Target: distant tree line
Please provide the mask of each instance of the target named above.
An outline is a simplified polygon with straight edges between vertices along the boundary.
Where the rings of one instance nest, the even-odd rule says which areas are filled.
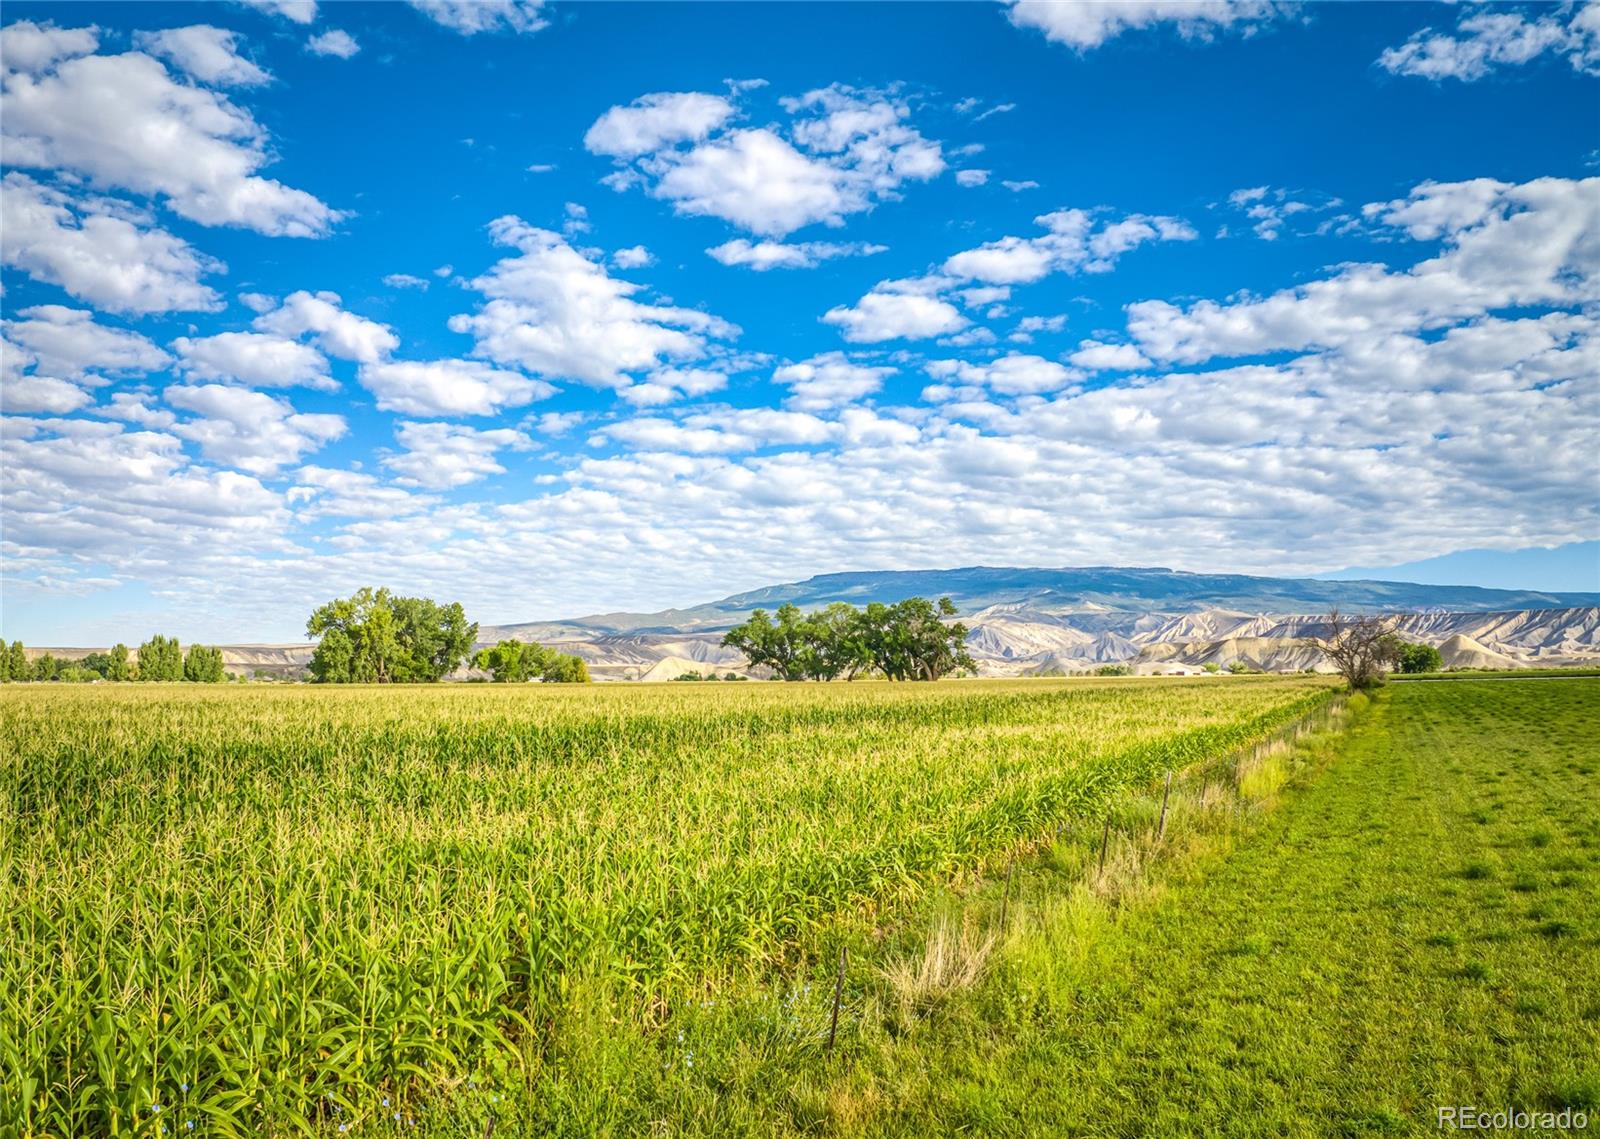
[[[136,662],[126,644],[118,643],[105,652],[91,652],[79,660],[59,659],[46,652],[31,662],[21,641],[13,641],[8,647],[0,643],[0,682],[45,681],[78,682],[115,681],[216,683],[231,679],[225,668],[221,649],[215,646],[193,645],[184,653],[177,638],[157,634],[140,646]]]
[[[948,622],[958,611],[949,597],[936,602],[915,596],[894,604],[872,603],[861,609],[842,601],[807,614],[791,603],[780,606],[773,617],[760,608],[726,634],[721,643],[742,651],[752,666],[770,668],[776,678],[790,681],[847,679],[876,674],[890,680],[936,680],[959,669],[975,671],[975,663],[963,645],[968,632],[964,624]]]

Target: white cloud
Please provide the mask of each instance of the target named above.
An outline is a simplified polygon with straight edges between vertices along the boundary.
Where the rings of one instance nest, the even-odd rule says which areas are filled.
[[[476,355],[554,378],[568,378],[599,387],[622,387],[625,373],[653,369],[666,360],[696,359],[705,353],[707,337],[733,336],[738,330],[718,318],[693,309],[650,304],[633,298],[643,286],[611,277],[603,266],[583,255],[558,234],[529,225],[516,217],[503,217],[490,224],[493,240],[521,252],[498,262],[470,285],[490,299],[475,313],[452,317],[450,328],[477,337]]]
[[[79,386],[54,377],[15,373],[8,368],[0,377],[0,410],[7,414],[38,414],[63,415],[78,409],[92,402],[92,397]]]
[[[790,388],[784,404],[790,409],[809,412],[823,411],[851,403],[881,389],[883,379],[897,371],[893,367],[868,365],[853,361],[842,353],[835,351],[814,356],[804,361],[779,367],[773,372],[773,381]]]
[[[339,386],[330,376],[326,359],[314,348],[277,335],[252,332],[226,332],[203,338],[179,338],[170,345],[178,357],[178,367],[188,382],[207,381],[231,382],[254,387],[304,386],[325,391],[337,391]]]
[[[342,470],[307,464],[294,472],[294,484],[284,495],[299,516],[309,519],[340,516],[367,519],[388,519],[414,513],[438,502],[437,496],[416,494],[400,487],[385,484],[375,476],[360,471]]]
[[[1010,285],[1034,282],[1053,272],[1107,272],[1119,256],[1146,242],[1192,240],[1197,235],[1182,219],[1137,214],[1112,222],[1097,221],[1092,213],[1079,209],[1066,209],[1039,216],[1034,221],[1048,232],[1032,239],[1009,236],[951,256],[943,263],[943,272],[951,276],[994,284]]]
[[[955,177],[958,184],[964,187],[978,187],[986,184],[990,176],[991,171],[979,169],[964,169],[956,172]]]
[[[18,20],[0,29],[0,65],[6,72],[15,71],[35,73],[45,70],[60,60],[93,53],[98,47],[98,28],[92,26],[73,29],[59,28],[48,22],[42,25],[26,20]]]
[[[205,458],[261,476],[269,476],[345,434],[347,424],[339,414],[299,414],[287,400],[251,390],[214,384],[198,386],[175,386],[165,389],[164,399],[171,407],[196,414],[197,418],[180,421],[170,429],[174,434],[197,444]]]
[[[155,398],[147,391],[119,391],[111,394],[106,404],[94,408],[93,413],[102,417],[122,420],[139,424],[148,427],[163,429],[170,427],[177,422],[177,416],[168,409],[154,406],[151,401]]]
[[[941,379],[954,379],[966,384],[981,385],[1005,395],[1033,395],[1057,391],[1068,386],[1082,378],[1082,374],[1058,363],[1033,355],[1013,353],[986,363],[947,360],[930,362],[925,366],[929,374]]]
[[[1067,318],[1063,313],[1050,316],[1029,316],[1021,318],[1009,339],[1015,342],[1029,343],[1035,335],[1041,333],[1053,333],[1060,332],[1067,322]]]
[[[96,323],[92,313],[56,305],[42,305],[20,310],[18,319],[0,321],[7,338],[33,356],[39,373],[70,380],[81,380],[100,375],[132,375],[160,369],[170,363],[170,357],[142,335]]]
[[[1010,286],[1035,282],[1052,273],[1108,272],[1120,255],[1146,242],[1192,240],[1195,232],[1179,218],[1135,214],[1116,221],[1097,220],[1089,211],[1070,209],[1043,215],[1034,220],[1048,232],[1032,239],[1007,236],[946,258],[939,272],[922,277],[880,282],[854,305],[833,307],[821,319],[841,327],[847,341],[874,342],[900,338],[916,339],[960,333],[971,323],[944,297],[955,294],[969,307],[980,307],[1008,299]],[[981,329],[969,334],[965,344],[993,341],[993,334]]]
[[[646,267],[654,263],[654,257],[645,246],[640,245],[616,250],[612,256],[613,263],[620,269],[629,269]]]
[[[1112,344],[1090,339],[1080,342],[1080,347],[1067,358],[1076,367],[1091,371],[1117,370],[1122,371],[1142,369],[1150,366],[1150,361],[1134,346],[1126,344]]]
[[[610,108],[590,129],[584,141],[591,151],[616,157],[620,169],[606,181],[618,190],[643,184],[653,196],[671,202],[678,213],[719,217],[753,233],[777,239],[808,224],[842,225],[846,216],[871,209],[877,202],[894,198],[903,182],[933,178],[945,168],[940,148],[906,123],[910,108],[902,101],[882,93],[836,85],[780,101],[793,118],[786,137],[776,126],[724,129],[736,112],[728,98],[700,93],[659,93],[644,96],[629,106]]]
[[[356,39],[347,32],[340,29],[331,29],[326,32],[309,38],[306,45],[307,50],[315,55],[343,59],[351,58],[360,51],[360,46]]]
[[[1128,329],[1146,355],[1163,361],[1198,362],[1216,356],[1243,356],[1321,346],[1331,347],[1376,335],[1435,327],[1513,305],[1564,304],[1600,299],[1600,178],[1581,181],[1546,178],[1518,185],[1482,179],[1458,183],[1424,183],[1404,199],[1363,207],[1367,220],[1424,241],[1440,240],[1443,251],[1399,273],[1377,264],[1350,265],[1332,277],[1263,298],[1246,297],[1223,302],[1204,300],[1183,308],[1164,301],[1145,301],[1128,306]]]
[[[1311,232],[1324,233],[1338,224],[1353,220],[1343,215],[1321,220],[1308,231],[1302,222],[1341,206],[1341,199],[1315,194],[1295,194],[1288,190],[1266,186],[1257,186],[1236,190],[1229,194],[1227,202],[1230,207],[1243,213],[1251,223],[1253,231],[1263,240],[1277,240],[1294,219],[1302,218],[1300,233]]]
[[[823,322],[839,326],[845,339],[857,343],[870,343],[902,338],[921,339],[956,332],[968,326],[969,322],[954,305],[938,297],[926,279],[881,281],[853,306],[836,306],[822,317]]]
[[[663,368],[650,373],[646,380],[618,389],[618,396],[634,406],[659,406],[721,390],[727,386],[727,376],[723,372],[699,368]]]
[[[873,255],[887,251],[887,246],[863,243],[838,243],[816,242],[787,243],[771,241],[751,242],[741,237],[705,250],[712,258],[727,266],[744,266],[759,272],[775,269],[813,268],[825,260],[841,257]]]
[[[314,294],[302,289],[286,297],[276,309],[264,312],[254,320],[253,325],[257,330],[291,338],[312,335],[324,351],[338,358],[370,364],[381,360],[398,347],[399,339],[388,326],[344,311],[340,297],[332,292],[322,291]]]
[[[161,197],[176,213],[202,224],[242,226],[275,236],[322,236],[343,216],[312,195],[255,174],[270,161],[266,133],[249,114],[214,91],[175,82],[159,62],[147,55],[134,52],[114,56],[92,55],[68,59],[39,75],[8,71],[4,79],[5,116],[0,125],[9,166],[70,168],[102,186],[114,186]]]
[[[382,465],[397,473],[400,485],[436,489],[455,489],[506,470],[494,458],[503,449],[528,450],[533,443],[526,435],[511,429],[480,430],[458,424],[403,422],[396,428],[396,436],[405,451],[385,457]]]
[[[270,82],[272,77],[252,61],[239,53],[237,45],[240,36],[235,32],[209,25],[193,25],[185,27],[135,33],[134,42],[142,51],[167,59],[200,82],[220,86],[257,86]]]
[[[1003,180],[1001,184],[1008,190],[1014,193],[1022,192],[1027,190],[1039,188],[1040,184],[1036,181],[1028,180]]]
[[[237,556],[242,549],[252,557],[289,552],[294,547],[281,537],[288,520],[277,497],[252,476],[191,466],[177,437],[160,431],[128,431],[118,424],[76,419],[9,421],[5,446],[7,560],[14,574],[18,560],[62,558],[73,563],[96,557],[125,575],[131,568],[169,567],[163,578],[192,573],[197,562]]]
[[[395,273],[387,275],[382,279],[384,284],[392,288],[413,289],[420,291],[426,291],[429,287],[430,283],[427,279],[404,273]]]
[[[358,370],[359,383],[377,396],[378,409],[419,416],[492,415],[506,408],[519,407],[550,396],[555,391],[549,384],[514,371],[498,369],[479,361],[445,359],[430,361],[393,361],[365,364]]]
[[[24,270],[38,280],[55,285],[105,311],[140,314],[178,310],[209,311],[222,307],[218,295],[200,280],[204,274],[224,271],[224,266],[163,229],[114,214],[112,203],[101,201],[74,202],[65,194],[43,186],[21,173],[12,172],[0,184],[0,228],[5,232],[0,254],[5,264]]]
[[[542,0],[407,0],[412,6],[440,25],[463,35],[473,35],[480,32],[497,33],[505,31],[528,34],[541,30],[549,24],[542,16]]]
[[[623,159],[631,159],[686,142],[699,142],[725,124],[736,113],[733,104],[724,97],[697,92],[650,93],[625,106],[614,106],[604,113],[588,130],[584,138],[585,147],[592,153]]]
[[[315,21],[318,9],[317,0],[240,0],[245,4],[272,15],[286,19],[296,24],[307,25]]]
[[[1092,3],[1067,3],[1056,0],[1013,0],[1007,14],[1014,25],[1039,29],[1047,39],[1086,52],[1127,31],[1170,24],[1183,38],[1207,41],[1220,31],[1240,31],[1247,35],[1291,10],[1292,5],[1269,0],[1096,0]]]
[[[1453,79],[1469,82],[1483,78],[1496,68],[1522,66],[1549,52],[1564,56],[1577,71],[1600,75],[1600,2],[1592,0],[1584,5],[1549,6],[1543,10],[1550,13],[1531,20],[1519,11],[1470,10],[1459,20],[1454,35],[1434,32],[1430,27],[1415,34],[1402,46],[1384,50],[1377,63],[1391,73],[1434,80]]]

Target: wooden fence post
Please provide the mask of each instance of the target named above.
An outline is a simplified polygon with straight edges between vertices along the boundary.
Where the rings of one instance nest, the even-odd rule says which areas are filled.
[[[999,924],[1002,936],[1005,930],[1009,899],[1016,862],[1015,854],[1013,854],[1009,865],[1004,888]]]
[[[835,1042],[846,964],[846,947],[841,946],[832,1010],[827,1050],[831,1055]]]
[[[1164,837],[1164,832],[1173,773],[1170,769],[1167,774],[1158,827],[1158,839]]]
[[[1109,841],[1109,837],[1111,826],[1111,819],[1107,817],[1105,824],[1101,849],[1099,859],[1098,875],[1103,876],[1105,862]]]

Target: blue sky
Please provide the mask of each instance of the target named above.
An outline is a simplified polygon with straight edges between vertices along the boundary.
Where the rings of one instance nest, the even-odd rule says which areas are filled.
[[[1297,575],[1408,564],[1461,550],[1557,552],[1445,563],[1463,576],[1526,572],[1529,584],[1600,590],[1596,538],[1600,266],[1600,6],[1187,4],[322,4],[7,4],[4,31],[4,635],[60,645],[142,637],[153,629],[221,641],[297,639],[311,605],[367,582],[464,602],[485,623],[684,604],[824,571],[971,564],[1140,564]]]

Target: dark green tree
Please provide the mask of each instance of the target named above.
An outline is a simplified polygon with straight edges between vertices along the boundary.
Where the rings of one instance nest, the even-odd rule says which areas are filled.
[[[31,679],[38,681],[52,681],[56,679],[61,664],[49,653],[44,653],[31,663]]]
[[[119,642],[111,647],[106,655],[107,662],[104,674],[109,681],[129,681],[133,675],[133,669],[130,663],[128,646]]]
[[[184,662],[184,679],[191,682],[204,683],[218,683],[224,681],[226,674],[221,649],[214,646],[192,645]]]
[[[721,644],[739,649],[753,666],[770,668],[778,679],[789,681],[806,679],[816,667],[815,646],[798,607],[789,602],[778,608],[776,622],[762,609],[755,609],[745,622],[728,631]]]
[[[308,634],[321,640],[309,667],[313,677],[324,683],[436,682],[456,669],[467,656],[477,635],[477,624],[467,622],[460,604],[441,605],[425,598],[396,598],[386,589],[361,588],[353,597],[332,601],[314,611],[307,623]]]
[[[183,656],[178,640],[157,634],[140,646],[138,657],[138,678],[142,681],[179,681],[183,679]]]
[[[476,667],[489,671],[496,683],[522,683],[537,678],[549,683],[587,683],[590,679],[586,663],[577,655],[565,654],[534,642],[503,640],[492,647],[479,650],[472,661]]]
[[[1436,647],[1426,644],[1398,641],[1396,647],[1396,659],[1399,673],[1410,674],[1441,671],[1443,667],[1442,655]]]
[[[7,666],[5,671],[9,680],[16,681],[22,681],[31,679],[31,666],[22,642],[18,640],[14,640],[5,654]]]

